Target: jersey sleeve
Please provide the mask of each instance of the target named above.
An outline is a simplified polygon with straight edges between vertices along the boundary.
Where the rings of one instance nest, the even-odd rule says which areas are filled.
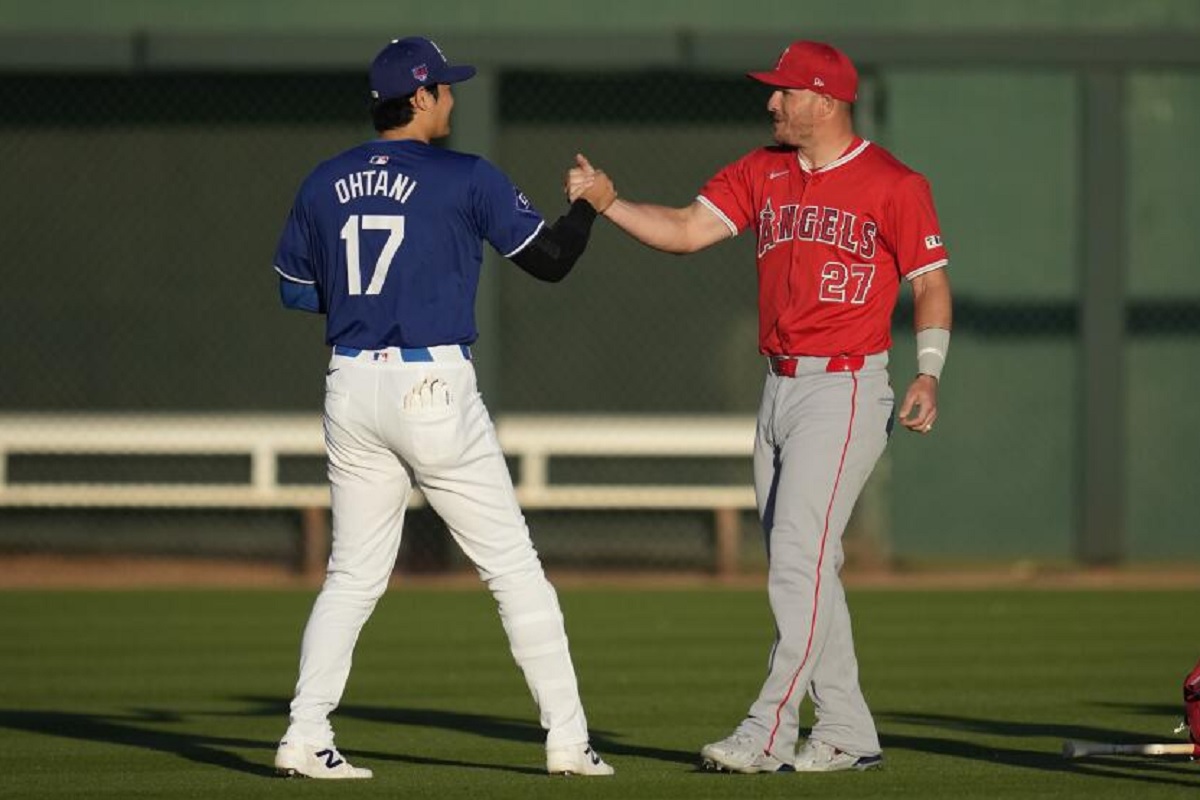
[[[544,225],[544,218],[524,194],[497,168],[483,158],[477,160],[472,174],[472,196],[474,216],[481,236],[506,258],[510,258],[525,248],[534,238]]]
[[[754,217],[752,193],[752,166],[748,156],[724,167],[703,186],[697,197],[697,201],[706,206],[724,222],[734,236],[747,228]]]
[[[281,278],[299,284],[316,285],[316,277],[312,264],[310,244],[311,240],[309,217],[302,190],[296,199],[286,221],[277,246],[274,258],[274,268]]]
[[[894,243],[897,266],[901,275],[910,280],[924,273],[944,267],[948,264],[948,256],[942,241],[939,225],[929,185],[925,178],[918,174],[912,174],[899,182],[893,194],[890,212],[891,238]]]

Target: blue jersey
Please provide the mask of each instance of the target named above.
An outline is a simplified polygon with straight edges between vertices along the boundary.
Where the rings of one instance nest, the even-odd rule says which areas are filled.
[[[416,140],[377,140],[353,148],[319,165],[302,184],[279,242],[274,262],[276,271],[287,281],[315,287],[326,319],[327,343],[361,349],[469,344],[477,338],[475,303],[484,241],[509,258],[531,241],[545,223],[542,216],[500,170],[481,157],[438,148]]]

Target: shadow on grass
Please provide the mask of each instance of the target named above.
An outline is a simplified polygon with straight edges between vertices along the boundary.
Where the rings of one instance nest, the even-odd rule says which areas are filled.
[[[0,727],[32,733],[88,741],[128,746],[177,755],[194,762],[254,775],[274,775],[273,767],[268,763],[253,763],[229,751],[234,748],[265,748],[267,743],[248,739],[202,736],[181,732],[164,731],[150,726],[183,721],[177,713],[158,710],[139,710],[126,715],[105,715],[68,712],[0,709]]]
[[[287,702],[276,698],[250,697],[238,699],[250,705],[242,711],[191,713],[159,709],[135,709],[123,714],[93,714],[47,710],[0,709],[0,728],[35,734],[143,749],[177,756],[193,762],[257,776],[274,776],[272,758],[277,742],[241,738],[198,735],[184,731],[163,730],[163,726],[185,724],[189,718],[218,716],[278,718],[282,727],[286,720]],[[545,733],[536,722],[495,716],[420,708],[391,708],[349,705],[338,708],[338,716],[417,729],[440,729],[541,746]],[[544,774],[544,768],[454,759],[444,759],[399,753],[344,749],[348,756],[418,765],[490,770],[531,775]],[[676,763],[695,763],[694,753],[628,744],[614,733],[593,730],[591,742],[604,755],[630,756]],[[251,762],[231,750],[248,749],[264,751],[261,763]]]
[[[533,720],[427,708],[384,707],[347,704],[339,706],[336,713],[337,717],[408,727],[454,731],[489,738],[543,745],[546,732]],[[697,759],[696,753],[626,743],[621,735],[611,731],[591,729],[591,743],[602,756],[626,756],[693,765]],[[287,703],[277,698],[259,697],[241,697],[236,700],[257,705],[257,709],[249,711],[249,715],[268,715],[286,719]],[[378,754],[346,750],[351,752],[384,760],[411,761],[421,763],[484,767],[522,772],[530,770],[495,765],[443,762],[431,759],[424,760],[393,754]]]
[[[891,712],[876,715],[881,721],[911,726],[923,726],[990,737],[1036,738],[1043,737],[1055,740],[1054,751],[998,746],[963,739],[903,734],[880,735],[885,749],[896,748],[1028,769],[1148,783],[1200,788],[1200,769],[1178,758],[1148,757],[1138,758],[1106,756],[1075,760],[1065,759],[1058,748],[1065,739],[1095,742],[1145,743],[1172,741],[1172,736],[1150,737],[1145,734],[1111,730],[1092,726],[991,720],[940,714]]]
[[[1174,704],[1156,703],[1136,703],[1109,701],[1099,701],[1089,704],[1102,708],[1110,709],[1147,716],[1177,721],[1183,718],[1184,710],[1182,698],[1179,703]]]

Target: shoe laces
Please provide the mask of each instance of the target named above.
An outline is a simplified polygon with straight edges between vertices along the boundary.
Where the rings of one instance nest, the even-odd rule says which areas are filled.
[[[755,738],[749,734],[741,731],[737,731],[732,734],[724,741],[729,744],[749,749],[762,750]]]
[[[818,740],[818,741],[809,741],[808,746],[811,750],[814,763],[830,763],[841,752],[834,746]]]

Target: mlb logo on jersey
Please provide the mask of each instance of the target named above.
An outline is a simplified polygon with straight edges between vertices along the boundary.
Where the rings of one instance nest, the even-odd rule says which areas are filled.
[[[369,163],[373,165],[386,165],[390,158],[386,155],[374,155],[369,159]]]
[[[429,70],[427,64],[423,64],[413,67],[411,71],[414,78],[418,81],[422,83],[426,82],[429,76]]]
[[[942,246],[942,241],[939,235],[931,235],[925,237],[924,241],[927,249],[934,249]]]

